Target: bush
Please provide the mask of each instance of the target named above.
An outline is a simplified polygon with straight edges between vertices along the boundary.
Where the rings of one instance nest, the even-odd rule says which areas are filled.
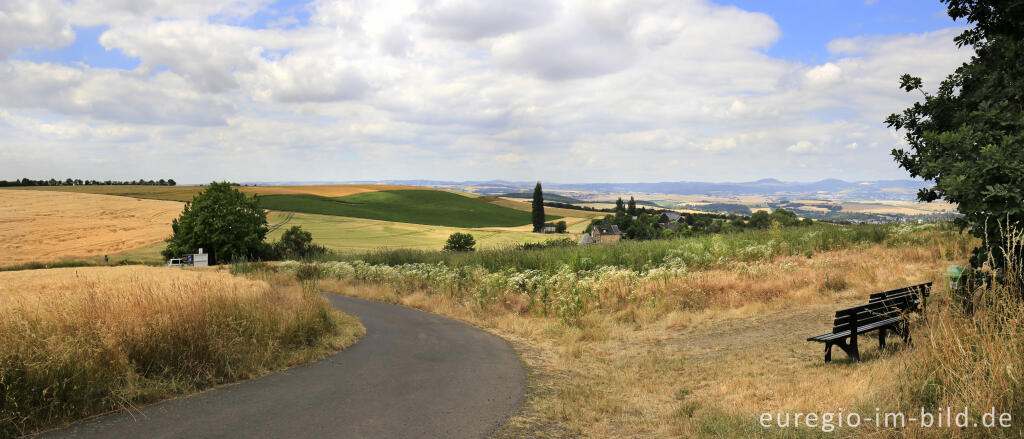
[[[263,259],[268,260],[308,260],[324,256],[330,251],[323,246],[312,244],[313,239],[310,232],[302,230],[301,227],[296,225],[286,230],[281,237],[279,241],[267,245],[263,253]]]
[[[556,233],[566,233],[567,229],[567,223],[564,221],[558,221],[556,224]]]
[[[470,252],[475,250],[475,239],[471,234],[457,232],[450,235],[444,247],[444,250],[449,251]]]

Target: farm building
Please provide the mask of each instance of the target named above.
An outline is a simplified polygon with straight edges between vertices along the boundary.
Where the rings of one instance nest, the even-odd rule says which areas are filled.
[[[180,258],[170,259],[166,265],[170,267],[193,266],[209,266],[209,254],[204,253],[202,248],[199,248],[197,254],[185,254]]]
[[[682,217],[681,213],[673,212],[662,212],[659,218],[658,223],[665,223],[678,222]]]
[[[555,223],[548,222],[543,224],[543,226],[541,230],[541,233],[556,233],[556,227]]]
[[[622,237],[622,233],[619,229],[617,225],[595,224],[591,230],[591,238],[595,243],[606,244],[611,244],[618,243]]]

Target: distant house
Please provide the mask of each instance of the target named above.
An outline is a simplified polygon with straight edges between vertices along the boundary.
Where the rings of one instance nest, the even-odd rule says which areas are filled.
[[[590,234],[583,234],[579,241],[578,245],[587,245],[592,244],[594,243],[593,239]]]
[[[618,243],[622,237],[622,233],[619,229],[617,225],[612,224],[608,225],[604,224],[594,224],[591,230],[591,238],[594,243],[607,244],[611,244]]]
[[[549,223],[544,223],[544,224],[541,230],[542,233],[556,233],[556,226],[554,223],[548,222]]]
[[[662,212],[659,218],[659,223],[666,223],[679,222],[682,218],[682,214],[675,212]]]

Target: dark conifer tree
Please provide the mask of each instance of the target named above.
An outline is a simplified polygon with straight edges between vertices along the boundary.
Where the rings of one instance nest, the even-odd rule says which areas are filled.
[[[532,214],[533,232],[541,232],[543,228],[545,220],[545,216],[541,183],[538,181],[534,189],[532,205]]]

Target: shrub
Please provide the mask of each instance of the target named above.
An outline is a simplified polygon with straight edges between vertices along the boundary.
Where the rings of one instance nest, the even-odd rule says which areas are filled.
[[[474,251],[476,242],[474,238],[471,234],[457,232],[450,235],[444,247],[444,250],[449,251],[457,251],[461,252]]]
[[[556,224],[556,233],[566,233],[567,229],[567,223],[564,221],[558,221]]]

